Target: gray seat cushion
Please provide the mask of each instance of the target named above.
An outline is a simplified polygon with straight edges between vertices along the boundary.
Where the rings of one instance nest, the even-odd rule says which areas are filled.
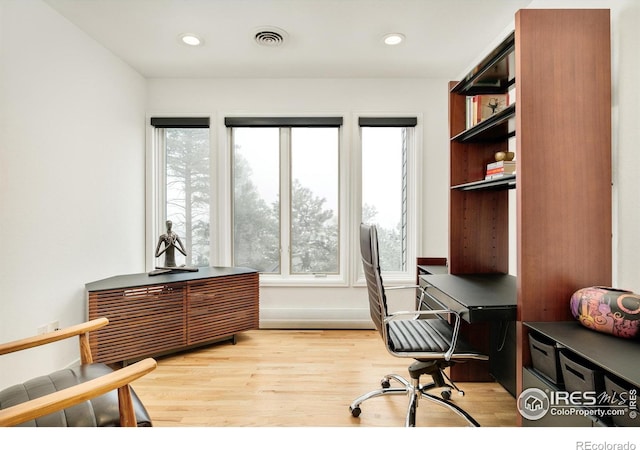
[[[57,371],[45,376],[38,377],[21,384],[15,385],[0,391],[0,409],[4,409],[99,377],[114,371],[108,366],[101,363],[94,363]],[[23,423],[18,426],[59,427],[118,427],[120,422],[117,391],[111,392],[63,410]],[[148,413],[135,392],[131,388],[131,394],[138,426],[143,427],[153,426]]]
[[[444,353],[450,348],[453,332],[452,328],[446,321],[439,319],[428,319],[426,320],[394,320],[389,322],[388,327],[388,335],[390,343],[389,347],[392,351],[402,353],[409,352],[413,353],[418,352],[423,352]],[[481,354],[460,337],[458,337],[452,359],[454,361],[457,355],[473,355]]]

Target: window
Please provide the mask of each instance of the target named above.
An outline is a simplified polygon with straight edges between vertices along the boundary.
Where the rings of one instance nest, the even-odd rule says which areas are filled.
[[[354,138],[354,149],[343,150],[342,117],[293,117],[263,118],[227,117],[224,124],[228,131],[228,147],[215,148],[210,140],[209,118],[151,118],[149,171],[150,175],[147,246],[149,267],[163,264],[159,259],[152,260],[158,237],[166,231],[166,221],[171,220],[186,249],[186,258],[176,251],[176,263],[192,266],[229,265],[255,268],[265,275],[261,278],[264,282],[303,285],[334,285],[361,281],[359,243],[352,234],[360,221],[378,225],[381,265],[392,281],[405,282],[413,277],[415,256],[418,246],[417,231],[419,180],[416,176],[416,118],[397,118],[359,117],[354,124],[359,131]],[[212,181],[212,173],[216,173],[216,183]],[[211,161],[218,161],[214,171]]]
[[[263,273],[278,274],[284,277],[338,275],[340,271],[339,132],[342,118],[227,118],[226,122],[231,134],[232,164],[232,203],[233,265],[256,268]]]
[[[416,118],[360,118],[361,137],[362,185],[362,209],[361,220],[366,223],[375,224],[378,230],[380,265],[387,272],[408,272],[414,252],[409,250],[415,248],[415,239],[410,239],[410,214],[416,214],[408,206],[414,193],[412,187],[416,184],[410,182],[411,174],[409,160],[413,152],[414,128],[417,122]]]
[[[158,193],[161,205],[156,218],[159,232],[164,229],[167,220],[172,221],[172,229],[182,239],[186,252],[186,257],[176,252],[176,265],[201,266],[210,266],[210,200],[211,196],[210,163],[209,118],[151,118],[151,125],[155,127],[155,139],[158,144],[158,159],[162,182]]]

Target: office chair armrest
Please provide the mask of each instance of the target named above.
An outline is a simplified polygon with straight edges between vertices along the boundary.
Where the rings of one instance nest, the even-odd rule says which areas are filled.
[[[428,294],[425,286],[415,285],[403,285],[401,286],[397,286],[385,287],[385,290],[388,291],[404,289],[417,289],[421,291],[421,294],[415,305],[416,309],[419,310],[423,303],[424,296],[428,296],[432,301],[436,303],[441,307],[446,309],[446,306],[436,298],[429,294]]]
[[[438,299],[432,295],[427,292],[427,286],[419,286],[422,293],[419,300],[418,309],[422,306],[423,300],[425,296],[445,310],[449,311],[449,313],[454,315],[455,318],[452,336],[452,345],[449,351],[445,356],[448,361],[456,348],[457,341],[460,325],[460,314],[456,311],[450,309]]]
[[[384,320],[385,324],[401,316],[413,316],[414,318],[427,315],[438,316],[443,321],[441,315],[450,314],[454,316],[454,321],[450,346],[448,350],[444,354],[444,359],[449,361],[455,350],[459,333],[460,323],[460,315],[457,311],[446,308],[440,310],[428,309],[430,310],[407,311],[398,311],[388,315]]]
[[[392,290],[407,289],[411,288],[416,289],[420,289],[421,287],[417,285],[403,285],[399,286],[395,286],[385,287],[386,292],[387,291]]]
[[[387,322],[395,319],[399,316],[405,316],[410,315],[416,317],[416,316],[433,315],[453,314],[459,317],[459,313],[455,311],[450,309],[446,309],[438,310],[431,309],[429,310],[421,310],[409,311],[411,310],[396,311],[388,315],[385,320]]]
[[[119,390],[118,395],[121,426],[136,426],[136,420],[129,383],[154,370],[157,365],[156,361],[150,357],[136,363],[89,381],[49,394],[0,410],[0,426],[4,427],[16,425],[72,406],[102,395],[115,389]]]
[[[418,285],[400,285],[402,286],[397,286],[385,287],[386,292],[387,291],[397,290],[408,289],[417,289],[422,290],[422,287]],[[416,306],[415,304],[416,309],[419,309],[422,302],[422,299],[424,295],[424,293],[420,296],[420,300],[416,300]]]

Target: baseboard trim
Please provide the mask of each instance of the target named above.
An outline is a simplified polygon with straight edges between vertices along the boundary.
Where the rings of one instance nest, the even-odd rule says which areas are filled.
[[[375,329],[371,321],[336,321],[308,320],[302,321],[300,320],[289,319],[285,320],[260,320],[260,329]]]
[[[301,329],[374,329],[374,325],[369,316],[369,310],[360,308],[329,309],[309,308],[262,308],[260,311],[260,328]]]

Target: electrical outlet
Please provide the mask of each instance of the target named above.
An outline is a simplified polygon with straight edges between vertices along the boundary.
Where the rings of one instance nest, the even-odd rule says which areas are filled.
[[[47,327],[47,332],[51,332],[55,331],[59,329],[59,321],[57,320],[50,322]]]

